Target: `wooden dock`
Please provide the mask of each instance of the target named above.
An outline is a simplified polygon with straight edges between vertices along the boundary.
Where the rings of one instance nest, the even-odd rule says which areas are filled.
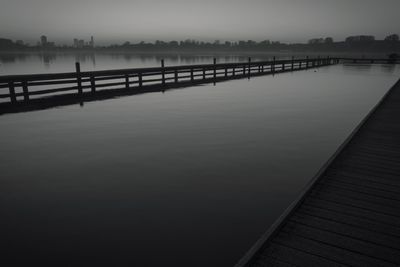
[[[240,261],[236,266],[363,266],[400,266],[400,80],[390,90],[354,131],[314,178],[298,198]]]
[[[76,63],[75,72],[65,73],[27,75],[18,75],[0,76],[0,113],[14,112],[38,109],[66,104],[81,103],[88,101],[155,91],[164,91],[170,88],[176,88],[205,83],[213,83],[226,80],[248,78],[254,76],[282,73],[320,67],[339,63],[339,59],[330,57],[302,58],[297,59],[293,57],[288,60],[278,60],[253,62],[250,57],[247,62],[229,63],[217,63],[215,57],[212,64],[175,66],[165,66],[164,61],[161,61],[161,67],[94,71],[82,71],[79,63]]]

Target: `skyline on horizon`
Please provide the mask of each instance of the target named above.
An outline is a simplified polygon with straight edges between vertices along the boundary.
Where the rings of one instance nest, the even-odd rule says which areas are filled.
[[[166,41],[192,39],[209,42],[216,40],[230,41],[249,40],[261,41],[265,39],[287,43],[304,43],[313,38],[332,37],[337,41],[343,40],[349,35],[373,35],[379,40],[390,34],[396,33],[400,20],[396,13],[400,6],[399,0],[385,0],[380,2],[369,0],[334,1],[302,0],[254,0],[245,2],[236,0],[207,0],[201,1],[185,0],[155,0],[151,1],[135,0],[116,0],[112,2],[104,0],[32,0],[28,2],[21,0],[0,0],[6,8],[0,10],[0,36],[16,40],[21,39],[34,46],[42,34],[48,36],[49,40],[61,44],[70,44],[74,38],[89,39],[93,34],[98,45],[106,45],[128,41],[134,43],[141,41],[152,42],[156,40]]]

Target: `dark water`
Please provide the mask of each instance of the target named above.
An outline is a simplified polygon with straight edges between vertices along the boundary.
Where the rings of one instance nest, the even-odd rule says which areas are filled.
[[[30,263],[23,266],[49,265],[61,266],[232,266],[279,216],[351,131],[400,75],[400,69],[383,66],[345,66],[339,65],[320,69],[231,81],[158,93],[153,93],[65,107],[34,112],[0,116],[0,247],[0,265]]]

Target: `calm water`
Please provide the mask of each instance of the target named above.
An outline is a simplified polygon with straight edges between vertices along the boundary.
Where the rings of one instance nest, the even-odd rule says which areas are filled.
[[[34,54],[0,54],[0,75],[28,74],[39,73],[75,72],[75,62],[80,61],[82,71],[128,68],[151,67],[161,66],[161,59],[165,59],[166,66],[197,64],[212,64],[214,55],[199,55],[195,56],[191,55],[156,55],[146,54],[140,55],[134,54],[112,53],[81,53],[77,54],[67,53],[36,53]],[[271,60],[274,55],[265,55],[236,55],[216,56],[219,63],[228,62],[232,62],[247,61],[249,56],[255,61],[266,60]],[[291,56],[280,55],[276,55],[276,58],[288,59]]]
[[[378,100],[400,76],[400,69],[383,66],[345,66],[339,65],[312,70],[231,81],[158,93],[152,93],[77,105],[41,111],[0,116],[0,228],[1,264],[26,262],[57,266],[232,266],[279,216],[329,157]],[[126,64],[117,61],[114,66]]]

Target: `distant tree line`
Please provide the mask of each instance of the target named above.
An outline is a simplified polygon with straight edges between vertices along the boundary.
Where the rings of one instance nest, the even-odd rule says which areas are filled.
[[[267,40],[259,42],[251,40],[230,42],[232,41],[223,41],[217,40],[213,42],[206,42],[188,39],[181,41],[171,41],[167,42],[159,40],[152,42],[143,42],[134,43],[126,42],[122,44],[115,44],[107,46],[85,47],[85,49],[96,50],[112,50],[161,52],[180,51],[225,51],[229,52],[246,51],[256,52],[273,51],[290,51],[307,52],[311,51],[320,52],[326,51],[327,52],[400,52],[400,43],[398,34],[392,34],[381,40],[376,40],[374,36],[365,35],[351,36],[347,37],[344,41],[335,42],[332,37],[310,39],[307,43],[298,43],[290,44]],[[33,47],[20,40],[14,42],[9,39],[0,38],[0,51],[13,50],[41,50],[39,51],[54,50],[81,49],[74,44],[70,46],[58,46],[54,44],[50,46],[43,45],[43,40],[45,36],[42,36],[42,42]]]

